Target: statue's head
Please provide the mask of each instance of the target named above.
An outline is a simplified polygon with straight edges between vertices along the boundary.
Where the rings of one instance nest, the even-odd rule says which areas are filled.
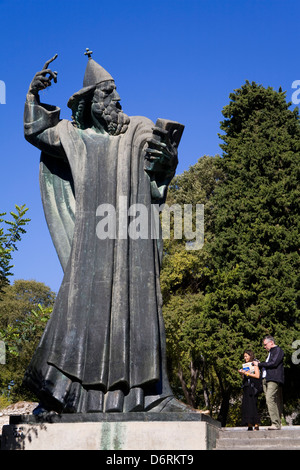
[[[126,131],[129,123],[129,118],[122,110],[120,103],[120,97],[116,89],[115,83],[112,79],[101,83],[95,89],[92,100],[91,111],[92,120],[95,127],[102,128],[110,134],[113,135],[117,135]]]
[[[83,88],[72,96],[69,100],[68,105],[73,110],[73,119],[76,126],[83,129],[91,127],[107,132],[111,135],[117,135],[126,132],[129,122],[129,118],[122,110],[120,103],[120,97],[116,90],[116,86],[113,78],[107,71],[90,57],[92,52],[88,51],[89,58],[85,73],[83,84]]]

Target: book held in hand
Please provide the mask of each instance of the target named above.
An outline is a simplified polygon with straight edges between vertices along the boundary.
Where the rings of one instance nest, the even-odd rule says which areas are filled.
[[[243,371],[250,373],[255,373],[254,367],[251,362],[246,362],[248,363],[244,363],[242,366]]]

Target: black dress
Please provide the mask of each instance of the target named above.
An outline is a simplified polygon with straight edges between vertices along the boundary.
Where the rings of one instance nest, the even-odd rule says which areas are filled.
[[[261,388],[261,379],[248,376],[244,376],[242,388],[243,388],[242,413],[242,425],[245,426],[259,424],[260,420],[257,407],[258,395]]]

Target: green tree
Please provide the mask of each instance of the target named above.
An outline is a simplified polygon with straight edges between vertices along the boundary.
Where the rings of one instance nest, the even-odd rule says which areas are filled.
[[[230,95],[231,102],[223,109],[224,120],[221,124],[223,157],[216,163],[225,175],[225,180],[215,191],[213,202],[214,237],[209,248],[214,274],[207,290],[209,319],[217,319],[218,324],[211,335],[223,343],[226,358],[219,373],[223,375],[224,399],[220,417],[225,423],[229,404],[229,398],[237,388],[233,372],[225,368],[229,352],[228,341],[230,332],[237,345],[232,351],[241,352],[243,346],[251,345],[259,355],[264,355],[261,349],[261,339],[264,334],[273,334],[286,353],[286,367],[291,368],[292,343],[300,336],[299,293],[299,230],[300,226],[299,185],[300,128],[298,110],[291,111],[285,97],[285,93],[253,83],[247,83]],[[221,330],[229,330],[224,342],[221,338]]]
[[[17,213],[9,212],[14,220],[9,221],[1,218],[7,214],[5,212],[0,214],[0,224],[6,224],[10,227],[6,230],[0,225],[0,295],[4,286],[9,283],[8,278],[12,274],[11,270],[14,265],[11,265],[12,257],[12,253],[17,250],[17,244],[21,239],[21,235],[26,234],[25,226],[31,220],[24,217],[28,209],[25,205],[20,206],[16,205],[15,206]]]
[[[161,276],[161,285],[164,302],[163,310],[166,328],[169,375],[173,389],[177,396],[195,408],[208,409],[212,412],[216,405],[215,395],[211,391],[216,388],[217,379],[205,353],[207,342],[207,325],[203,320],[204,316],[205,294],[211,274],[210,267],[211,263],[207,249],[211,239],[211,200],[216,187],[222,180],[222,172],[216,165],[216,161],[219,157],[204,156],[187,171],[173,179],[169,189],[167,201],[168,206],[190,204],[205,204],[205,214],[204,247],[199,250],[186,250],[186,239],[179,240],[172,238],[164,241],[164,255]]]
[[[283,93],[252,83],[247,83],[230,95],[230,102],[223,110],[224,120],[221,124],[223,156],[208,160],[212,168],[204,167],[205,160],[200,159],[203,172],[197,172],[196,166],[175,179],[170,191],[171,200],[201,202],[205,204],[205,245],[199,252],[186,252],[179,242],[171,241],[167,246],[162,272],[162,290],[165,302],[164,313],[166,323],[169,361],[171,368],[172,385],[177,384],[178,396],[199,407],[203,404],[213,412],[217,410],[217,418],[225,425],[230,407],[230,400],[239,400],[241,380],[237,371],[243,359],[242,355],[245,348],[251,347],[259,358],[266,358],[261,343],[262,336],[268,333],[273,334],[285,353],[287,404],[297,401],[296,394],[300,384],[298,367],[291,362],[292,343],[300,337],[299,316],[299,166],[300,133],[298,110],[291,111]],[[205,183],[203,174],[207,173],[214,176],[206,197],[198,197]],[[178,379],[176,383],[176,367]]]
[[[5,395],[9,394],[10,399],[14,401],[31,397],[29,393],[22,388],[22,382],[25,371],[37,346],[45,327],[46,323],[50,317],[55,299],[55,293],[48,287],[42,283],[34,281],[16,280],[13,285],[9,285],[4,288],[4,293],[2,301],[0,303],[0,339],[5,342],[6,352],[6,363],[0,366],[0,391]]]
[[[203,156],[198,162],[182,174],[173,179],[169,188],[166,204],[170,207],[175,203],[183,207],[186,204],[190,204],[195,208],[196,204],[203,204],[205,208],[204,225],[204,247],[200,250],[186,250],[186,238],[174,239],[171,234],[170,239],[164,240],[164,249],[163,268],[161,274],[161,287],[165,303],[171,295],[180,294],[204,292],[209,278],[208,259],[208,254],[206,248],[211,239],[211,212],[212,208],[211,201],[214,191],[218,185],[222,180],[222,171],[217,167],[216,162],[220,157]]]

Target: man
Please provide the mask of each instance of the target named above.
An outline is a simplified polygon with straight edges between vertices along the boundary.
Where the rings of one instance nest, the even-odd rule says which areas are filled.
[[[47,67],[56,57],[46,62],[42,71],[36,74],[29,88],[25,105],[24,128],[26,139],[41,150],[40,179],[43,206],[51,235],[64,271],[64,276],[52,314],[36,352],[25,374],[24,382],[40,399],[45,409],[66,413],[182,410],[181,405],[173,398],[166,372],[165,343],[159,276],[162,249],[160,241],[150,236],[133,238],[128,237],[129,216],[123,216],[132,204],[150,208],[153,201],[161,203],[165,200],[167,187],[174,175],[177,164],[177,146],[180,139],[176,135],[177,122],[172,134],[166,129],[159,129],[147,118],[135,116],[129,118],[122,110],[114,80],[108,72],[92,59],[88,50],[88,60],[82,89],[70,98],[68,105],[72,110],[73,122],[59,119],[59,108],[40,103],[39,91],[56,82],[57,74]],[[99,207],[115,207],[118,237],[96,235],[100,212]]]
[[[268,409],[272,425],[267,429],[272,430],[279,430],[281,427],[281,416],[283,408],[282,395],[282,386],[284,382],[284,370],[283,363],[284,353],[280,347],[276,345],[273,336],[267,335],[263,340],[263,346],[269,353],[265,362],[260,362],[254,361],[253,364],[258,366],[262,370],[263,386]]]

